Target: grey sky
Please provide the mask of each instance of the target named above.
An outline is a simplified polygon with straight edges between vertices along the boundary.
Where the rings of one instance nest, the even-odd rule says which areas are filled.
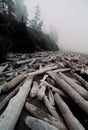
[[[25,5],[26,3],[29,14],[29,18],[33,16],[34,8],[35,5],[39,4],[41,11],[42,18],[44,19],[44,30],[45,28],[48,32],[52,29],[55,28],[58,33],[58,45],[59,45],[61,49],[70,50],[79,52],[88,53],[88,1],[86,0],[25,0]]]

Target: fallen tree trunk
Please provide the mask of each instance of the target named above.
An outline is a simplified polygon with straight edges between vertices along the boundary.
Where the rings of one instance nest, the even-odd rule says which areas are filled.
[[[69,129],[70,130],[85,130],[85,129],[81,124],[72,113],[67,105],[57,93],[54,95],[55,99],[55,100],[62,114],[67,125]]]
[[[1,87],[0,92],[0,93],[5,92],[7,92],[15,87],[20,83],[26,78],[25,76],[26,72],[23,72],[23,73],[19,75],[15,78],[6,84]]]
[[[83,98],[88,99],[88,91],[87,91],[82,87],[78,84],[73,81],[75,80],[71,80],[73,79],[67,77],[67,76],[62,73],[59,73],[59,74],[70,86],[80,94]]]
[[[53,107],[51,103],[48,99],[47,96],[44,96],[43,99],[44,103],[50,114],[60,122],[63,127],[64,125],[64,129],[67,129],[62,119],[57,112],[54,106]]]
[[[45,121],[50,124],[55,126],[59,129],[61,130],[65,130],[64,126],[60,123],[62,122],[60,122],[55,118],[49,114],[38,108],[31,104],[27,102],[25,105],[26,110],[31,114],[36,117],[44,121]]]
[[[8,68],[8,64],[7,64],[3,66],[0,66],[0,74],[5,70]]]
[[[16,96],[13,97],[10,101],[6,109],[2,115],[0,117],[0,130],[14,130],[16,123],[20,115],[22,110],[27,97],[30,90],[33,79],[32,76],[31,78],[26,80],[22,86],[23,87],[20,87],[19,91],[16,95]]]
[[[71,68],[65,68],[63,69],[57,69],[52,72],[58,73],[61,72],[67,72],[71,70]]]
[[[0,112],[3,108],[9,101],[18,91],[21,86],[24,82],[24,80],[21,84],[20,82],[20,85],[15,88],[4,100],[0,103]]]
[[[74,75],[76,78],[85,88],[86,89],[88,90],[88,82],[83,79],[82,77],[75,73]]]
[[[33,98],[37,96],[37,93],[39,89],[39,86],[37,82],[35,81],[34,80],[32,88],[30,92],[30,97]]]
[[[46,122],[36,118],[29,116],[28,115],[25,119],[25,124],[30,128],[32,129],[30,130],[60,130],[58,129],[54,126],[47,123]]]
[[[83,98],[72,88],[70,88],[72,87],[68,84],[60,77],[55,73],[53,72],[48,72],[48,73],[56,82],[60,87],[60,88],[66,92],[73,100],[76,104],[78,104],[79,107],[87,114],[88,114],[88,102]]]

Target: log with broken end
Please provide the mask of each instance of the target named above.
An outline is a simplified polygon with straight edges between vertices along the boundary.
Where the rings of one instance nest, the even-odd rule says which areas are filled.
[[[39,89],[39,86],[37,82],[35,81],[34,80],[33,85],[30,92],[30,97],[33,98],[37,96],[37,93]]]
[[[0,117],[0,130],[14,130],[16,124],[20,115],[24,105],[27,97],[30,90],[33,79],[33,77],[29,78],[24,82],[25,83],[21,86],[23,87],[20,87],[19,91],[10,101],[6,109]]]
[[[67,76],[62,73],[59,73],[59,74],[70,86],[80,94],[83,98],[88,99],[88,91],[87,91],[81,86],[75,82],[74,83],[74,79],[73,81],[72,79],[67,77]]]
[[[67,82],[63,80],[65,79],[63,79],[56,74],[57,73],[52,72],[48,72],[49,75],[54,79],[61,89],[65,91],[73,100],[87,115],[88,113],[88,101],[87,101],[81,96],[80,95],[80,94],[73,89],[68,83],[65,83]]]
[[[68,106],[67,105],[57,93],[54,95],[55,99],[55,100],[62,114],[67,125],[69,129],[70,130],[85,130],[85,129],[77,119],[72,113]]]
[[[58,129],[54,126],[47,123],[46,122],[36,118],[29,116],[28,115],[25,119],[25,124],[29,127],[27,128],[31,128],[31,130],[60,130]]]
[[[42,99],[45,94],[46,89],[46,85],[41,82],[39,86],[40,87],[38,92],[37,93],[37,97],[39,100],[43,100]],[[47,79],[48,75],[44,75],[43,79],[41,80],[45,81]]]
[[[7,92],[15,87],[23,81],[26,77],[25,76],[26,72],[23,72],[23,73],[19,75],[15,78],[4,85],[2,85],[1,89],[0,87],[1,93],[3,92]]]
[[[52,93],[52,89],[49,88],[48,91],[48,98],[52,105],[54,106],[55,105],[53,91]]]
[[[28,112],[35,117],[36,117],[44,121],[45,121],[50,124],[55,126],[59,129],[61,130],[65,130],[66,129],[62,123],[61,124],[61,120],[59,123],[59,120],[58,120],[49,114],[38,108],[31,104],[27,102],[26,101],[25,107]]]

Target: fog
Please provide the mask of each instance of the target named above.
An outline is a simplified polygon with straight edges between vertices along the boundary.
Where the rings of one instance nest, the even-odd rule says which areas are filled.
[[[74,51],[83,53],[87,53],[88,55],[88,1],[86,0],[25,0],[25,4],[27,7],[28,12],[29,16],[29,20],[33,16],[35,9],[34,10],[35,5],[39,4],[41,12],[41,16],[44,21],[43,30],[49,32],[54,29],[57,32],[58,36],[58,41],[57,43],[60,48],[61,49]]]

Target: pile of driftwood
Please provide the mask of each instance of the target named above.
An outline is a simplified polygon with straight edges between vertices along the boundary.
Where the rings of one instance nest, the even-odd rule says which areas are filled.
[[[36,52],[38,53],[28,54],[9,54],[7,59],[8,61],[2,64],[0,64],[0,98],[1,96],[0,105],[0,110],[1,114],[0,119],[0,130],[14,130],[16,126],[16,124],[21,114],[22,110],[26,111],[27,109],[27,115],[24,120],[26,126],[33,130],[86,130],[87,126],[83,123],[81,119],[79,119],[77,113],[74,113],[77,106],[77,108],[81,116],[85,115],[86,117],[85,121],[88,125],[88,83],[86,79],[88,79],[88,61],[84,59],[77,54],[69,52]],[[40,108],[30,103],[30,99],[35,99],[40,101],[42,106],[43,104],[45,108],[47,109],[45,110]],[[86,78],[82,78],[84,77],[81,75],[85,75]],[[73,104],[71,108],[71,105],[68,104]],[[5,96],[2,98],[3,94]]]

